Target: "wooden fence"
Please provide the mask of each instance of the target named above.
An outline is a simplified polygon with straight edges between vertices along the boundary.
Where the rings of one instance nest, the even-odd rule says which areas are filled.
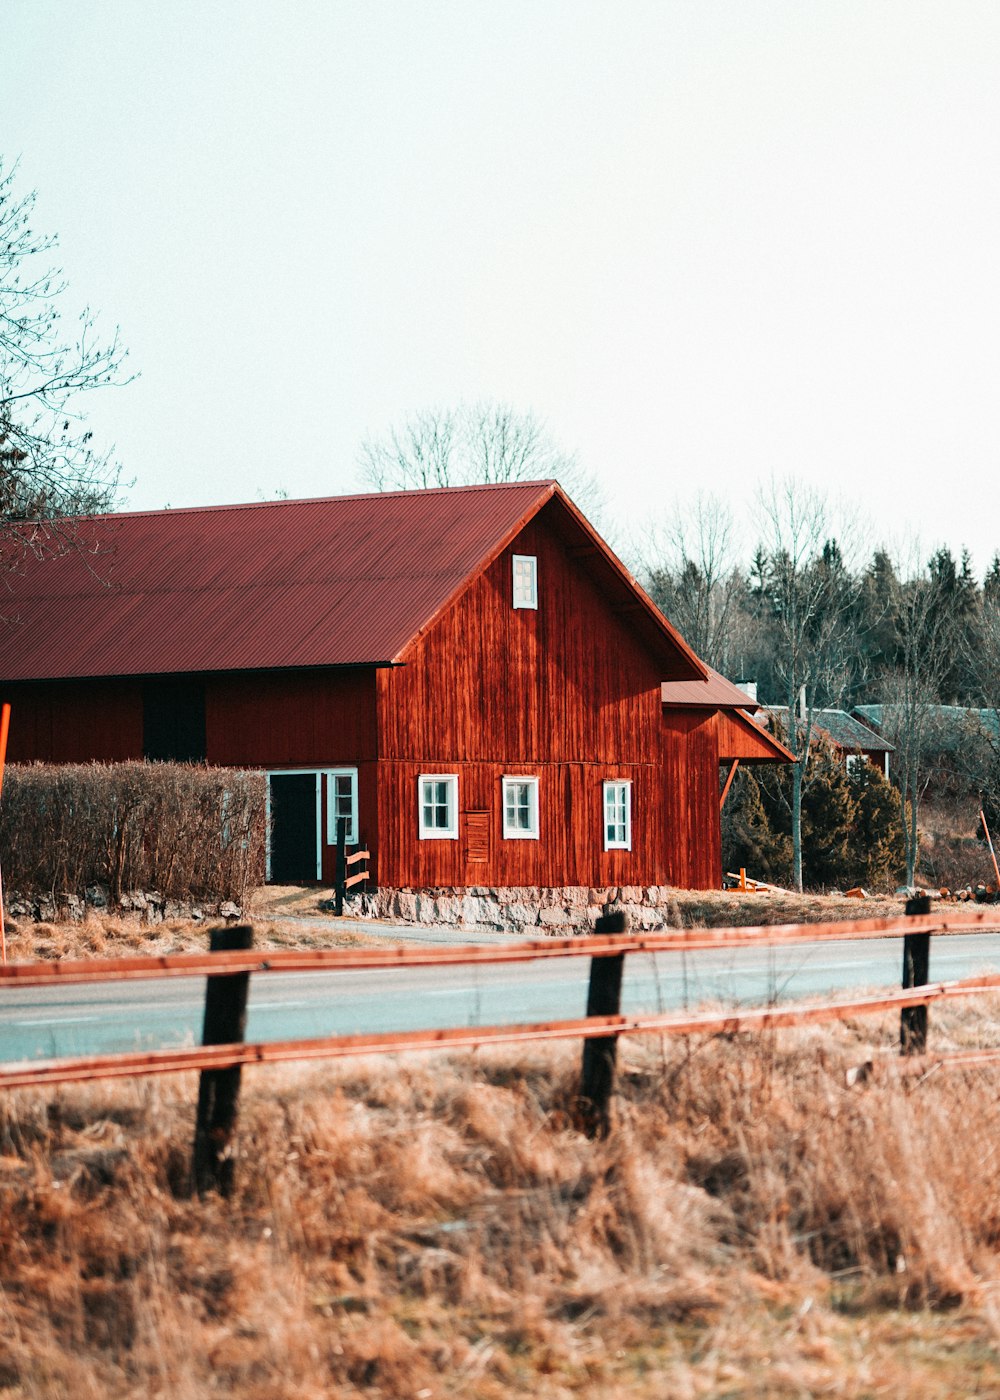
[[[253,951],[250,926],[212,929],[210,952],[115,959],[9,964],[0,968],[0,1000],[4,989],[197,976],[208,978],[201,1046],[0,1063],[0,1089],[194,1070],[201,1072],[192,1176],[199,1190],[230,1190],[241,1069],[243,1065],[392,1052],[579,1038],[584,1041],[580,1093],[580,1123],[594,1137],[608,1132],[618,1037],[624,1034],[729,1034],[836,1020],[898,1009],[901,1015],[900,1049],[912,1065],[922,1065],[927,1043],[930,1002],[1000,990],[1000,973],[941,983],[928,982],[929,946],[933,934],[994,932],[1000,927],[996,910],[931,912],[929,900],[910,900],[905,919],[865,919],[828,923],[627,933],[620,915],[599,920],[593,936],[466,946],[405,945],[319,950]],[[295,972],[515,963],[579,956],[592,960],[585,1017],[539,1023],[360,1034],[248,1044],[243,1041],[250,976]],[[902,987],[897,991],[847,1000],[767,1006],[729,1011],[621,1015],[620,1002],[625,957],[631,954],[775,946],[889,937],[903,938]],[[1000,1049],[938,1055],[938,1063],[971,1064],[1000,1058]]]
[[[370,851],[362,847],[347,855],[347,820],[341,816],[337,819],[336,860],[334,890],[334,912],[337,917],[343,916],[345,898],[350,889],[369,880],[371,875],[368,866]],[[351,871],[351,867],[361,867]]]

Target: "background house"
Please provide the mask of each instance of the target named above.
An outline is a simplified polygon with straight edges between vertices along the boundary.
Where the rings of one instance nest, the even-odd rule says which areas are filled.
[[[852,771],[857,763],[866,761],[879,769],[887,779],[890,775],[890,756],[894,751],[894,746],[868,725],[841,709],[825,708],[814,710],[812,718],[812,737],[828,743],[843,762],[848,771]],[[788,733],[789,713],[787,706],[768,706],[764,714],[773,718],[784,733]],[[798,721],[800,729],[803,721]]]
[[[752,724],[722,706],[664,705],[662,682],[704,682],[708,671],[555,483],[540,482],[97,517],[80,523],[80,548],[48,560],[28,558],[14,582],[0,670],[0,695],[14,705],[11,760],[178,759],[266,769],[273,822],[269,876],[278,881],[331,878],[337,817],[372,850],[372,879],[383,888],[717,885],[721,874],[718,831],[719,760],[752,738]]]

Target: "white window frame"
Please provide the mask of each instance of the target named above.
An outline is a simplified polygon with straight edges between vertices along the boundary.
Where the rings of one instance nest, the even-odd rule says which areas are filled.
[[[632,784],[629,779],[604,780],[602,792],[602,827],[605,850],[616,849],[631,850],[632,833],[631,810]],[[624,791],[624,840],[609,839],[608,833],[609,819],[609,799],[613,800],[617,809],[621,799],[617,795],[620,789]]]
[[[418,776],[418,831],[420,840],[458,840],[458,809],[459,779],[457,773],[423,773]],[[447,813],[449,820],[447,827],[427,826],[424,819],[424,784],[429,782],[449,784],[449,793],[447,803]]]
[[[271,880],[271,843],[270,838],[271,824],[270,777],[299,776],[311,773],[315,779],[315,805],[317,865],[316,872],[316,881],[322,880],[322,842],[321,838],[322,806],[322,781],[325,770],[311,767],[265,770],[265,814],[267,837],[265,857],[265,876],[268,884]]]
[[[513,840],[522,839],[539,840],[539,781],[536,776],[526,775],[505,775],[502,779],[502,806],[503,838]],[[526,829],[508,825],[508,789],[515,786],[527,786],[529,794],[529,813],[530,827]]]
[[[864,755],[858,752],[850,752],[845,755],[845,767],[848,775],[852,777],[857,773],[862,771],[860,765],[867,761]]]
[[[514,609],[523,609],[538,610],[537,556],[530,555],[514,554],[512,558],[512,600]],[[530,574],[531,582],[530,596],[526,598],[520,595],[518,565],[527,563],[531,566]]]
[[[335,846],[337,841],[337,816],[335,802],[336,778],[348,778],[351,783],[351,812],[346,833],[346,845],[355,847],[359,842],[358,825],[358,767],[339,767],[324,770],[327,784],[327,828],[326,839],[328,845]]]

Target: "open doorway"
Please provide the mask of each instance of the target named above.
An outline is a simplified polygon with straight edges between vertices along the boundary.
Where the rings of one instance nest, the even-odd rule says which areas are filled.
[[[268,773],[268,800],[269,832],[267,878],[270,884],[295,884],[319,880],[322,875],[320,836],[321,822],[321,771],[287,771]]]

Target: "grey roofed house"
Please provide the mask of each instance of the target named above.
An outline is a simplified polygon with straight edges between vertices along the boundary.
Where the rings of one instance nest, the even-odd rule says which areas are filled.
[[[954,705],[932,705],[927,708],[934,730],[934,747],[943,753],[958,751],[970,737],[983,737],[994,743],[1000,741],[1000,715],[996,708],[979,708]],[[852,714],[878,734],[892,729],[891,716],[885,715],[895,707],[877,704],[854,706]]]
[[[853,767],[853,761],[862,756],[889,776],[889,756],[896,747],[867,724],[842,709],[825,708],[812,711],[813,735],[829,742],[843,758],[848,768]],[[788,708],[784,706],[768,706],[767,710],[787,731],[788,723]]]

